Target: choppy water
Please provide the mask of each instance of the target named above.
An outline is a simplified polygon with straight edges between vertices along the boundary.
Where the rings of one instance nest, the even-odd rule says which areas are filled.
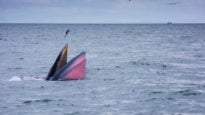
[[[205,114],[205,33],[205,24],[174,24],[170,25],[160,24],[106,24],[50,24],[0,24],[0,105],[0,115],[12,115],[16,114],[23,115],[40,115],[63,115],[94,115],[98,114],[105,115],[122,115],[145,114]],[[87,51],[87,78],[83,80],[69,81],[50,81],[38,80],[45,78],[49,69],[53,63],[57,55],[67,41],[69,44],[69,60],[82,51]],[[72,31],[69,33],[68,38],[64,39],[64,32],[68,27]]]

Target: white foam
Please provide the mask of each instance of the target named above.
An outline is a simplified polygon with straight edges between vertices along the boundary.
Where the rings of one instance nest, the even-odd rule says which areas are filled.
[[[22,81],[22,78],[21,78],[17,76],[15,76],[11,77],[8,81]]]
[[[44,79],[37,77],[22,77],[15,76],[11,77],[8,81],[35,81],[44,80]]]
[[[44,80],[44,79],[37,77],[24,77],[23,80],[33,81],[40,80]]]

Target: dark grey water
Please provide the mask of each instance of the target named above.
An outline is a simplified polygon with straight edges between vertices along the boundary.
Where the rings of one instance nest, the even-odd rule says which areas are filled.
[[[162,24],[106,24],[50,24],[0,24],[0,113],[2,115],[13,115],[17,114],[22,115],[34,115],[38,114],[47,115],[86,115],[84,114],[94,115],[98,114],[107,115],[159,114],[205,114],[205,31],[205,24],[174,24],[170,25]],[[69,60],[82,51],[87,51],[87,78],[83,80],[69,81],[52,81],[36,80],[36,78],[43,79],[45,78],[50,67],[61,49],[67,41],[69,44]],[[64,32],[68,27],[72,31],[69,33],[68,38],[64,39]]]

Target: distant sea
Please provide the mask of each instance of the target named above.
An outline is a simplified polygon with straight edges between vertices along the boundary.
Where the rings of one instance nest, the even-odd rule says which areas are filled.
[[[174,114],[172,115],[185,114],[201,115],[205,114],[205,24],[0,24],[0,115],[99,115],[144,115]],[[86,79],[82,80],[68,81],[46,81],[44,80],[48,72],[59,52],[67,42],[69,45],[68,61],[81,52],[86,51],[87,62]],[[68,36],[64,38],[65,30],[70,29]]]

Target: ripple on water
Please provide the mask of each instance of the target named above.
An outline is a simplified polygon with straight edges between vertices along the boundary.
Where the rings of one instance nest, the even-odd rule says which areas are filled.
[[[24,68],[21,67],[16,67],[12,68],[6,68],[9,70],[20,70]]]
[[[160,94],[164,92],[162,91],[154,91],[150,93],[154,94]]]
[[[24,58],[22,57],[20,57],[19,60],[24,60]]]
[[[109,79],[102,79],[105,81],[112,81],[116,80],[111,78]]]
[[[155,97],[145,100],[147,102],[158,100],[160,98],[153,98]]]
[[[181,36],[179,37],[181,38],[185,38],[183,39],[192,38],[192,36],[190,35],[183,35]]]
[[[72,112],[70,113],[64,113],[64,115],[80,115],[80,112]]]
[[[3,55],[7,52],[0,52],[0,55]]]
[[[169,66],[163,63],[152,62],[151,64],[151,62],[139,61],[130,61],[129,63],[134,66],[144,66],[157,67],[161,67],[163,70],[167,68]]]
[[[173,98],[169,97],[170,98],[166,98],[171,101],[175,101],[177,99]]]
[[[40,99],[38,100],[29,100],[23,101],[24,104],[28,104],[37,103],[48,103],[52,101],[53,101],[55,100],[47,99]]]
[[[17,51],[13,51],[10,53],[19,54],[23,54],[23,52]]]
[[[130,61],[131,64],[135,66],[141,65],[145,65],[149,66],[151,64],[147,62],[134,61]]]
[[[0,41],[7,41],[7,39],[1,38],[0,37]]]
[[[174,94],[177,94],[185,96],[196,96],[201,94],[201,92],[196,91],[188,89],[184,90],[183,90],[175,92]]]

